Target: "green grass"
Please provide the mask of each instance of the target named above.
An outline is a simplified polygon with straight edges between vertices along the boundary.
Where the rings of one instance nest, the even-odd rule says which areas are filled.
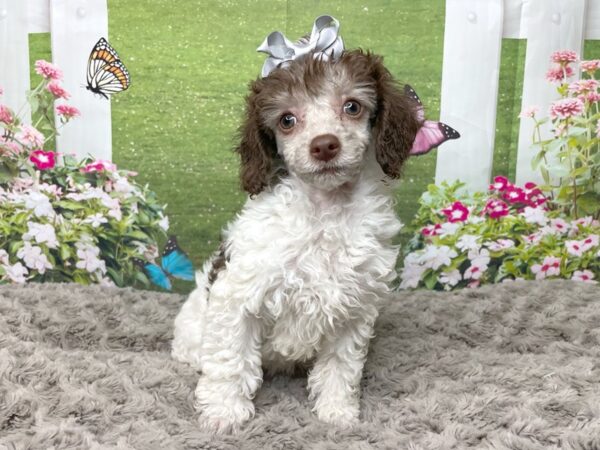
[[[361,47],[384,55],[387,66],[399,80],[413,85],[426,105],[428,117],[437,118],[439,113],[444,23],[444,2],[440,0],[337,0],[245,0],[241,1],[193,0],[109,0],[109,38],[132,74],[131,90],[113,97],[113,159],[119,167],[139,172],[139,181],[148,183],[168,207],[173,232],[198,266],[217,247],[221,229],[239,210],[245,199],[239,188],[237,159],[232,151],[237,127],[243,113],[243,102],[248,82],[259,75],[265,56],[254,51],[269,32],[279,29],[292,39],[309,32],[315,17],[325,13],[333,15],[342,23],[341,33],[348,48]],[[503,43],[494,173],[514,176],[515,161],[525,42],[506,39]],[[419,196],[434,179],[436,153],[410,160],[405,169],[404,181],[398,192],[398,213],[408,225],[416,211]],[[48,56],[48,37],[38,35],[31,38],[32,60]],[[405,240],[411,230],[408,226],[400,240]]]

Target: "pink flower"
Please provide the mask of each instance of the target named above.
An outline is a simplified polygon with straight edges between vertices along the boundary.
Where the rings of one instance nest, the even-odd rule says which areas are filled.
[[[563,50],[561,51],[555,51],[551,56],[552,62],[557,63],[564,65],[574,62],[578,60],[578,56],[575,51],[567,50]]]
[[[591,216],[587,216],[578,219],[573,222],[574,225],[580,225],[585,227],[594,226],[600,226],[600,223]]]
[[[29,125],[21,125],[19,132],[15,136],[16,140],[23,145],[30,147],[41,147],[44,142],[44,137],[38,130],[33,127]]]
[[[69,119],[80,115],[80,111],[76,108],[72,106],[66,105],[59,105],[55,108],[58,115],[65,117],[63,118]]]
[[[82,170],[86,173],[94,172],[109,171],[115,171],[117,167],[112,162],[104,160],[97,160],[93,162],[86,165]]]
[[[504,190],[503,194],[503,198],[511,203],[522,203],[526,201],[526,195],[523,189],[517,186],[510,185]]]
[[[582,244],[580,241],[573,240],[569,240],[564,242],[567,249],[567,252],[572,255],[577,257],[581,257],[584,251]]]
[[[600,60],[588,60],[586,61],[581,61],[580,66],[582,71],[589,73],[593,73],[594,72],[600,68]]]
[[[484,213],[488,214],[490,218],[495,219],[505,216],[509,214],[509,210],[508,205],[503,201],[501,200],[489,199],[484,209]]]
[[[597,247],[600,242],[600,238],[598,235],[592,234],[582,241],[581,242],[583,250],[583,251],[587,251],[593,248]]]
[[[584,94],[588,92],[595,92],[598,86],[598,82],[594,79],[584,79],[573,82],[569,85],[568,89],[571,93],[578,94]]]
[[[439,234],[439,230],[441,229],[441,224],[435,224],[433,225],[429,225],[425,227],[421,230],[421,234],[425,236],[434,236]]]
[[[536,264],[531,267],[531,272],[536,275],[536,279],[540,280],[550,276],[556,276],[560,275],[560,269],[561,259],[555,257],[549,256],[544,259],[543,264]]]
[[[519,115],[520,118],[534,118],[537,112],[539,112],[540,107],[536,106],[530,106],[530,107],[523,109]]]
[[[570,227],[568,223],[564,220],[560,218],[556,218],[558,219],[551,219],[550,225],[552,229],[557,231],[561,233],[567,233]]]
[[[9,150],[8,151],[9,153],[15,155],[19,155],[25,149],[15,142],[2,137],[0,137],[0,151],[1,149]],[[2,153],[1,150],[0,155]]]
[[[546,74],[546,79],[551,82],[556,83],[560,83],[564,80],[565,74],[569,79],[574,73],[573,69],[569,66],[561,67],[562,66],[557,66],[548,70]]]
[[[575,271],[571,279],[575,281],[586,282],[592,284],[597,284],[597,281],[593,280],[594,276],[595,277],[594,273],[589,270],[584,270],[582,271]]]
[[[485,243],[485,244],[491,251],[496,252],[508,249],[514,247],[514,241],[513,241],[509,239],[497,239],[499,240],[495,241]]]
[[[510,185],[509,181],[506,177],[500,176],[496,176],[494,179],[494,183],[489,186],[489,190],[494,190],[502,192],[503,191]]]
[[[54,168],[56,160],[55,159],[55,153],[51,151],[35,150],[30,155],[30,161],[34,163],[39,170],[44,170]]]
[[[8,107],[4,105],[0,105],[0,122],[7,124],[11,124],[13,121],[13,117],[12,113]]]
[[[60,98],[67,99],[71,96],[70,95],[57,81],[51,81],[47,86],[47,90],[52,93],[55,98],[58,99]]]
[[[583,102],[595,103],[599,101],[600,101],[600,93],[596,92],[588,92],[587,94],[583,95],[579,95],[578,98]]]
[[[56,66],[44,60],[39,60],[35,62],[35,69],[36,73],[42,76],[47,79],[58,80],[62,79],[63,74],[61,70]]]
[[[471,264],[466,270],[463,276],[463,279],[466,280],[472,279],[473,280],[479,280],[484,273],[487,269],[487,266],[480,266],[475,264]]]
[[[442,212],[447,217],[448,221],[452,223],[457,222],[463,222],[468,219],[469,211],[465,206],[459,201],[455,201],[451,207],[443,209]]]
[[[566,98],[557,101],[552,104],[550,108],[550,115],[554,118],[566,119],[575,116],[579,115],[583,112],[584,108],[584,104],[580,99],[576,98]]]

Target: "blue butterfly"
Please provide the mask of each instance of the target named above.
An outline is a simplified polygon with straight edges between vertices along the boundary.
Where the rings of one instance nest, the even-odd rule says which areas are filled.
[[[171,236],[168,240],[163,252],[161,260],[161,266],[152,263],[144,262],[140,262],[152,283],[166,290],[171,290],[172,286],[169,276],[188,281],[192,281],[195,279],[193,266],[191,261],[184,252],[180,249],[174,236]]]

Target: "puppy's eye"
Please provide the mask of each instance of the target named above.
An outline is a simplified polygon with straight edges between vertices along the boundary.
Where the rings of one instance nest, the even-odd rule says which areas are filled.
[[[280,127],[285,130],[289,130],[295,126],[297,122],[297,121],[296,117],[292,114],[288,113],[282,116],[279,123]]]
[[[354,100],[349,100],[344,104],[343,109],[344,113],[345,113],[351,116],[357,116],[361,111],[361,104]]]

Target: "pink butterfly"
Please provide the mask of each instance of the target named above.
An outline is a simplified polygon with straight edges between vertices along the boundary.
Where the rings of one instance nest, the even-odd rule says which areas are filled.
[[[426,120],[425,118],[423,105],[419,97],[411,86],[405,84],[404,89],[405,94],[415,101],[418,105],[417,110],[417,116],[419,120],[423,122],[422,126],[417,133],[416,137],[409,155],[420,155],[428,153],[432,149],[451,139],[457,139],[461,136],[455,129],[443,123]]]

